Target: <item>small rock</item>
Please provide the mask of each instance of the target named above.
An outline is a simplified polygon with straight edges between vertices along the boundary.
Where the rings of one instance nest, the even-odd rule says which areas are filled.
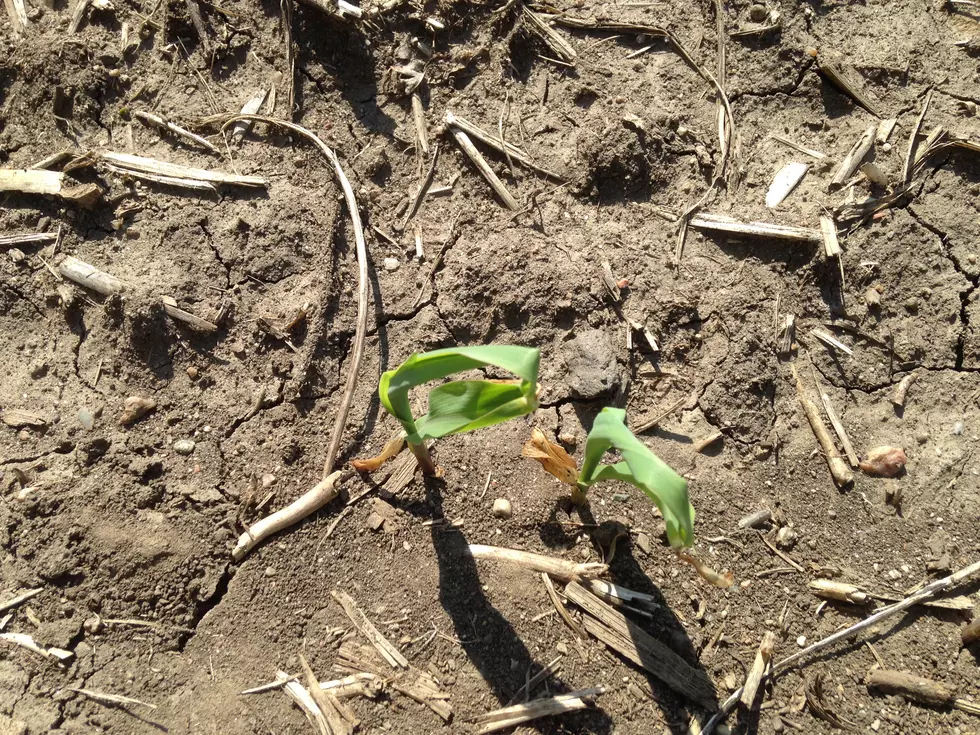
[[[391,257],[386,257],[383,262],[383,266],[386,271],[393,272],[397,270],[400,266],[400,262],[397,258]]]
[[[368,518],[366,524],[369,529],[376,532],[382,529],[385,522],[385,518],[376,512],[372,512]]]
[[[272,577],[276,575],[276,571],[273,566],[272,568],[271,566],[266,568],[264,573],[266,577]]]
[[[178,454],[185,455],[190,455],[194,451],[196,444],[192,439],[181,439],[174,442],[173,448]]]
[[[807,639],[805,635],[802,635],[798,637],[796,642],[799,647],[803,648],[806,644]]]
[[[930,436],[928,432],[924,431],[916,432],[915,437],[916,441],[920,444],[924,444],[928,441]]]
[[[566,367],[565,379],[573,396],[584,399],[598,398],[610,393],[620,384],[621,376],[614,349],[607,334],[600,329],[582,331],[576,338],[568,342],[562,347],[561,355]]]
[[[561,433],[558,437],[559,441],[567,446],[575,447],[577,443],[577,437],[574,433],[567,432]]]
[[[197,367],[193,366],[189,366],[186,370],[188,377],[192,380],[196,380],[199,375],[199,371]]]
[[[783,550],[791,550],[796,544],[799,538],[799,535],[792,527],[785,526],[780,528],[776,536],[776,545]]]
[[[953,435],[960,436],[964,434],[965,428],[963,421],[957,421],[954,425],[952,431]]]
[[[892,569],[887,572],[887,577],[893,581],[901,579],[902,575],[901,572],[896,569]]]
[[[904,470],[907,460],[905,453],[901,448],[886,446],[882,446],[869,450],[865,458],[859,462],[860,469],[868,475],[882,477],[894,477],[898,475]]]
[[[261,481],[262,489],[266,489],[273,485],[277,479],[276,476],[270,473],[267,473],[262,475]]]
[[[880,729],[881,723],[880,719],[876,718],[871,724],[870,726],[872,730],[876,732]]]
[[[134,423],[149,413],[155,410],[157,405],[156,402],[151,399],[135,396],[131,396],[125,400],[123,411],[118,420],[120,424],[125,426]]]
[[[636,545],[647,554],[651,554],[651,541],[650,536],[644,532],[638,534],[636,538]]]
[[[510,501],[504,498],[497,498],[493,504],[493,514],[496,518],[505,519],[509,519],[512,515],[512,506]]]
[[[755,4],[750,7],[748,13],[749,20],[756,23],[762,23],[768,16],[768,9],[763,5],[759,4]]]
[[[95,418],[87,408],[81,408],[77,415],[79,422],[86,431],[91,431],[94,427]]]
[[[560,653],[564,655],[568,654],[569,650],[567,646],[563,641],[559,641],[556,645],[556,650]]]
[[[17,248],[12,248],[8,250],[8,254],[14,264],[19,264],[23,263],[27,256],[22,251]]]
[[[97,634],[104,629],[104,624],[98,616],[86,619],[83,624],[83,628],[87,634]]]

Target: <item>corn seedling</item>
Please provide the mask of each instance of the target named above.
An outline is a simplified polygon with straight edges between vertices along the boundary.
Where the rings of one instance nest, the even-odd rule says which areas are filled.
[[[355,460],[352,465],[360,471],[372,471],[387,459],[398,453],[406,442],[426,475],[438,474],[425,443],[429,440],[486,427],[528,414],[537,408],[537,383],[540,353],[536,348],[492,345],[450,348],[411,356],[396,369],[383,373],[379,385],[379,394],[382,405],[402,426],[403,432],[388,442],[380,455],[366,460]],[[409,393],[413,388],[465,371],[487,366],[499,367],[517,376],[518,380],[460,380],[448,382],[433,388],[428,395],[428,413],[418,418],[413,417],[409,401]]]
[[[686,480],[674,471],[639,440],[625,425],[625,410],[606,407],[597,416],[586,441],[584,462],[579,470],[574,459],[565,450],[549,441],[539,429],[533,429],[531,440],[526,443],[521,454],[540,462],[545,470],[572,487],[572,498],[578,504],[584,504],[588,488],[602,480],[620,480],[639,488],[654,502],[664,518],[668,541],[681,560],[693,565],[701,576],[716,586],[728,587],[733,583],[731,575],[719,575],[683,550],[694,545],[694,509],[690,502]],[[623,460],[613,464],[601,464],[601,459],[608,450],[616,450]]]

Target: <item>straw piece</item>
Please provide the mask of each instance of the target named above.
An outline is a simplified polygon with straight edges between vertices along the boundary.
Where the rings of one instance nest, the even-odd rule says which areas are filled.
[[[184,181],[199,185],[205,183],[218,185],[222,184],[255,187],[268,187],[267,179],[256,176],[246,176],[202,169],[180,165],[140,156],[129,154],[106,151],[99,154],[102,160],[137,177],[149,175],[164,176],[172,179],[176,182]]]

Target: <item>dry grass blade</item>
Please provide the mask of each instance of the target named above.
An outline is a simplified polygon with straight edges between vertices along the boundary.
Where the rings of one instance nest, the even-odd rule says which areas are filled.
[[[409,664],[407,660],[394,645],[383,636],[371,622],[351,597],[342,591],[335,590],[330,593],[340,605],[355,626],[372,644],[393,668],[408,668]]]
[[[590,705],[587,699],[603,694],[606,688],[601,686],[589,689],[581,690],[549,698],[534,700],[524,704],[510,706],[489,712],[474,718],[474,724],[480,726],[476,733],[480,734],[489,733],[508,728],[539,718],[584,709]]]
[[[782,136],[775,134],[771,134],[769,137],[773,140],[801,153],[818,160],[828,160],[829,158],[826,154],[815,150],[806,148]]]
[[[31,233],[16,235],[0,236],[0,248],[17,247],[32,245],[38,245],[49,244],[57,241],[58,237],[57,233]]]
[[[825,215],[821,215],[820,220],[820,228],[825,251],[827,258],[840,257],[843,252],[839,242],[837,227],[832,218]]]
[[[198,331],[209,333],[217,332],[219,327],[215,324],[179,307],[177,303],[172,297],[166,296],[162,296],[160,300],[167,314],[173,319],[181,322]]]
[[[71,18],[69,28],[69,33],[73,34],[77,33],[91,0],[75,0],[71,10]]]
[[[772,208],[777,206],[783,202],[802,180],[810,168],[810,164],[798,162],[790,162],[780,169],[774,177],[767,192],[765,202],[767,207]]]
[[[513,160],[549,178],[559,181],[563,180],[561,176],[536,164],[524,150],[493,135],[465,119],[457,116],[451,112],[447,112],[446,119],[447,124],[460,130]]]
[[[185,182],[189,184],[236,185],[251,187],[265,187],[269,185],[266,179],[256,176],[245,176],[190,167],[135,155],[106,151],[99,154],[100,158],[108,164],[133,176],[162,176],[176,183]]]
[[[558,673],[561,667],[560,663],[563,657],[559,656],[550,662],[536,674],[526,681],[525,685],[520,688],[508,702],[508,706],[517,704],[520,699],[525,699],[536,686],[550,677]]]
[[[546,588],[549,597],[556,611],[575,636],[581,640],[586,638],[585,632],[581,628],[573,619],[561,601],[550,577],[547,573],[542,572],[541,576]]]
[[[440,147],[436,145],[432,155],[431,161],[424,178],[417,191],[411,205],[401,226],[402,231],[407,226],[417,213],[433,181],[439,156]]]
[[[910,184],[913,174],[913,168],[916,156],[917,140],[932,100],[933,90],[930,88],[927,92],[919,115],[916,122],[911,131],[905,159],[903,167],[902,180],[905,185]]]
[[[853,350],[849,347],[841,342],[831,335],[818,329],[813,329],[810,334],[824,344],[849,356],[853,356]]]
[[[577,58],[577,54],[571,44],[551,27],[544,18],[527,7],[522,5],[523,14],[527,22],[527,26],[531,31],[545,42],[560,59],[570,64],[574,64]]]
[[[882,114],[878,109],[858,87],[853,83],[849,79],[837,65],[826,61],[819,55],[815,53],[816,61],[819,72],[836,87],[850,97],[862,107],[876,117],[881,118]]]
[[[115,706],[137,705],[153,709],[157,709],[157,705],[147,703],[137,699],[125,696],[106,693],[88,689],[80,688],[72,688],[69,690],[80,694],[100,703]]]
[[[45,648],[37,644],[33,638],[29,635],[20,633],[0,633],[0,640],[5,641],[20,647],[46,658],[52,659],[62,665],[66,664],[75,656],[72,652],[67,650],[55,647]]]

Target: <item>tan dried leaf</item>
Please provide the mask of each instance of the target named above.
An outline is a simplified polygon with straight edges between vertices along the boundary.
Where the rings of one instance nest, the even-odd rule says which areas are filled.
[[[729,571],[724,574],[718,573],[695,557],[689,554],[682,552],[677,553],[678,558],[694,567],[697,572],[701,577],[714,586],[721,588],[730,588],[734,583],[734,578],[733,573]]]
[[[376,471],[384,462],[400,453],[404,446],[405,437],[399,434],[388,441],[383,448],[379,455],[365,459],[355,459],[350,462],[356,471],[369,473]]]
[[[565,483],[573,486],[577,486],[578,470],[575,459],[571,456],[560,446],[549,441],[543,432],[537,428],[533,428],[531,437],[525,444],[521,452],[522,456],[538,461],[546,471]]]

